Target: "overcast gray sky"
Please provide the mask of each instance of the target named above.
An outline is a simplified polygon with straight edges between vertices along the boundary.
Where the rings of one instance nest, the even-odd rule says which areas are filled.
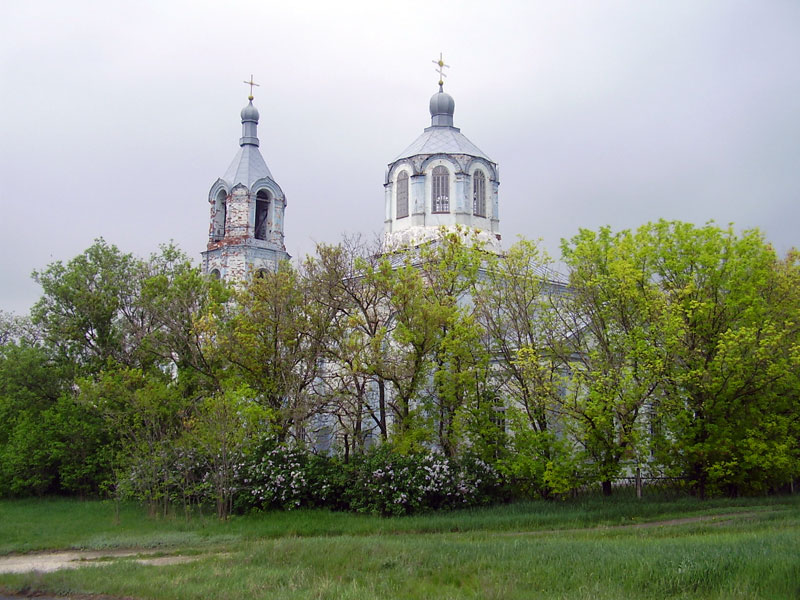
[[[450,67],[445,88],[456,100],[455,126],[500,165],[501,230],[507,246],[519,235],[542,239],[551,252],[581,227],[629,228],[660,218],[761,228],[781,253],[798,244],[800,205],[800,1],[510,1],[364,2],[190,1],[116,2],[4,0],[0,4],[0,201],[5,243],[0,262],[0,309],[25,313],[41,292],[29,274],[57,259],[67,261],[101,236],[123,250],[145,257],[171,238],[196,261],[207,243],[210,186],[225,170],[238,149],[241,111],[249,89],[241,82],[254,74],[262,154],[288,199],[285,224],[287,250],[296,258],[312,251],[314,242],[337,242],[344,232],[371,234],[382,229],[385,166],[429,124],[428,99],[437,90],[434,60],[441,51]]]

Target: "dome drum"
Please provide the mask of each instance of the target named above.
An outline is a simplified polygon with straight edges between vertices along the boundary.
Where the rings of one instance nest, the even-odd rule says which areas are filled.
[[[441,228],[465,227],[473,229],[486,238],[488,247],[499,252],[498,177],[497,165],[453,125],[455,100],[441,90],[430,99],[431,125],[387,166],[385,185],[385,246],[394,250],[406,244],[415,245],[436,237]]]

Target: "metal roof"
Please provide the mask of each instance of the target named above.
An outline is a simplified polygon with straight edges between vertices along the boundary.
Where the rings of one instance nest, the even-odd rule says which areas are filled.
[[[489,157],[462,134],[458,128],[449,126],[432,126],[425,129],[423,133],[391,162],[418,155],[445,154],[462,154],[482,158],[494,163]]]
[[[259,117],[258,110],[253,106],[251,95],[249,104],[241,111],[242,129],[242,136],[240,140],[240,149],[222,178],[231,188],[243,183],[249,190],[257,180],[267,177],[272,179],[271,173],[259,150],[259,142],[257,134],[257,128]]]
[[[250,144],[243,144],[226,171],[222,178],[231,188],[239,184],[244,184],[249,190],[258,179],[266,177],[272,179],[272,175],[257,146]]]

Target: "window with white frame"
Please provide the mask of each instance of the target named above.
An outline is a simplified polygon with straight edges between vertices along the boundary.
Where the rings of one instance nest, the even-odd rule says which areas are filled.
[[[396,205],[396,217],[399,218],[407,217],[409,214],[408,198],[409,194],[409,177],[407,171],[402,171],[397,178]]]
[[[473,213],[475,216],[486,217],[486,179],[484,173],[478,169],[473,175]]]
[[[435,213],[449,213],[449,172],[447,168],[443,166],[436,166],[432,172],[432,211]]]

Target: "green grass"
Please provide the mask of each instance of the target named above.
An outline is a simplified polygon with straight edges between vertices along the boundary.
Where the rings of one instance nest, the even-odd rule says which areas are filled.
[[[13,592],[39,590],[59,594],[101,594],[151,599],[240,598],[512,598],[797,598],[800,589],[800,497],[701,502],[687,498],[678,501],[592,500],[562,503],[523,503],[489,509],[393,519],[318,511],[248,515],[221,524],[211,517],[149,519],[136,506],[124,506],[119,524],[115,524],[113,504],[56,500],[0,501],[0,553],[69,548],[156,548],[167,553],[200,554],[198,562],[155,567],[118,559],[96,567],[46,574],[0,575],[0,588]],[[616,526],[672,519],[736,513],[740,516],[645,528]]]

